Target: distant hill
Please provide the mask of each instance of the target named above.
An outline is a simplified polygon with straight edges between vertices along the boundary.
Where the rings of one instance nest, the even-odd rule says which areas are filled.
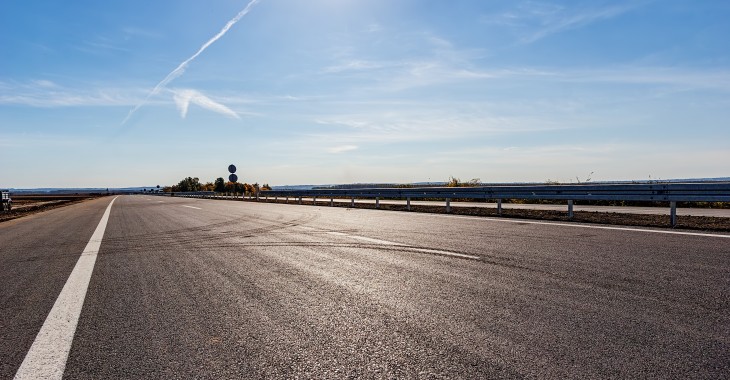
[[[91,193],[106,193],[107,191],[113,193],[123,193],[140,192],[146,189],[155,189],[157,186],[150,186],[148,187],[138,187],[116,188],[44,188],[20,189],[12,188],[8,189],[11,193],[22,194],[67,194],[84,193],[82,194]]]
[[[434,187],[445,186],[448,182],[417,182],[409,184],[389,183],[365,183],[343,184],[311,185],[298,185],[272,186],[272,190],[300,190],[323,189],[360,189],[383,188],[391,188],[407,186],[418,187]],[[631,183],[680,183],[703,182],[730,182],[730,177],[718,177],[714,178],[700,178],[678,179],[637,180],[596,181],[587,182],[593,184],[608,184]],[[497,186],[520,185],[535,185],[544,184],[544,182],[504,182],[500,183],[482,183],[481,186]],[[559,184],[577,184],[574,182],[562,182]]]
[[[432,187],[445,186],[447,182],[417,182],[409,184],[387,183],[366,183],[344,184],[306,185],[288,185],[272,186],[272,190],[300,190],[323,189],[343,189],[366,188],[391,188],[403,186],[424,187]],[[144,190],[156,189],[156,186],[143,186],[139,187],[109,188],[39,188],[23,189],[11,188],[7,189],[12,193],[23,194],[63,194],[86,193],[104,193],[108,191],[114,193],[124,193],[141,192]],[[716,177],[714,178],[697,178],[675,179],[639,180],[599,181],[592,181],[587,183],[596,184],[640,183],[665,183],[718,182],[730,182],[730,177]],[[510,182],[508,183],[482,183],[483,186],[514,185],[531,185],[544,184],[544,182]],[[564,182],[560,184],[571,184],[571,182]]]

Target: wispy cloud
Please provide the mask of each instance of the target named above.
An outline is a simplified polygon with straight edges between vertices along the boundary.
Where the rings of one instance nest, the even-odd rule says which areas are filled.
[[[143,101],[130,110],[126,118],[122,121],[122,125],[126,123],[134,113],[141,107],[153,96],[157,94],[171,82],[178,77],[182,75],[190,63],[194,60],[210,46],[226,34],[230,28],[234,25],[247,14],[249,13],[251,9],[260,0],[251,0],[244,9],[239,12],[234,18],[227,22],[219,32],[200,47],[197,52],[180,64],[152,89]]]
[[[58,88],[58,85],[52,81],[43,79],[38,79],[40,80],[31,80],[30,82],[30,86],[32,87],[36,87],[41,89],[45,88],[46,89],[51,89]]]
[[[338,146],[327,149],[329,153],[334,153],[334,154],[347,152],[350,151],[357,150],[359,146],[353,145],[340,145],[342,146]]]
[[[369,87],[376,87],[380,90],[395,91],[438,84],[453,83],[468,80],[491,78],[499,74],[481,69],[474,61],[483,55],[483,51],[476,49],[460,49],[453,43],[445,38],[429,33],[418,33],[419,42],[424,45],[423,55],[400,59],[381,59],[369,57],[354,57],[352,52],[343,53],[339,51],[332,57],[335,63],[325,67],[320,73],[324,75],[343,76],[348,76],[361,79],[368,82]]]
[[[597,9],[591,9],[574,13],[568,12],[559,12],[558,14],[552,15],[543,21],[543,27],[531,35],[523,38],[523,42],[530,43],[546,37],[550,35],[571,29],[579,28],[597,21],[612,18],[631,10],[635,6],[612,6],[612,7]]]
[[[649,66],[627,66],[599,67],[588,69],[558,69],[519,67],[496,69],[489,71],[470,68],[468,64],[463,67],[456,67],[447,62],[434,60],[430,61],[394,62],[369,62],[352,71],[368,73],[368,84],[357,89],[361,107],[371,103],[378,104],[378,98],[401,90],[459,82],[476,81],[514,82],[527,81],[532,84],[538,83],[559,85],[569,83],[587,86],[594,84],[609,84],[619,86],[640,86],[645,89],[644,94],[660,89],[668,91],[691,91],[710,90],[722,93],[730,93],[730,70],[692,69]],[[71,87],[45,79],[35,79],[24,82],[0,81],[0,105],[17,105],[33,107],[133,106],[140,103],[147,93],[145,88],[117,86],[113,84],[100,84]],[[217,99],[214,103],[222,105],[250,105],[254,104],[272,106],[292,102],[307,103],[336,102],[344,100],[342,93],[316,95],[242,94],[238,92],[218,93],[213,96],[208,92],[207,98]],[[373,120],[373,118],[356,113],[344,118],[351,121],[362,119]],[[409,109],[403,109],[404,104],[379,104],[386,108],[396,106],[403,112],[410,113]],[[393,123],[394,119],[376,118],[377,122]],[[172,99],[157,99],[156,103],[169,104]],[[345,71],[337,73],[333,72],[322,75],[346,75]],[[238,110],[236,115],[252,114]],[[181,90],[170,91],[172,96]],[[190,96],[190,102],[200,105],[193,100]]]
[[[222,104],[218,103],[204,95],[199,91],[192,89],[174,89],[170,90],[174,93],[174,100],[178,109],[179,109],[182,118],[185,118],[188,112],[189,106],[192,103],[211,111],[234,118],[239,119],[240,117],[234,111]]]
[[[316,123],[330,127],[326,132],[309,134],[313,144],[320,144],[340,146],[354,145],[354,141],[360,144],[375,144],[408,143],[428,141],[453,141],[461,139],[478,139],[504,135],[573,129],[577,123],[571,110],[552,110],[553,114],[559,115],[554,118],[545,118],[542,113],[525,116],[510,116],[498,113],[490,106],[473,104],[460,106],[452,104],[444,105],[421,103],[409,109],[402,105],[398,111],[394,111],[386,104],[371,106],[366,112],[334,115],[322,115],[316,119]],[[480,107],[484,110],[474,111]]]
[[[613,18],[619,16],[643,5],[644,1],[636,1],[622,4],[610,3],[610,5],[599,7],[564,6],[547,2],[528,1],[520,3],[513,9],[494,15],[484,15],[481,20],[486,23],[516,28],[522,35],[520,42],[528,44],[538,41],[551,35],[574,29],[580,28],[599,21]]]
[[[350,71],[363,71],[377,69],[381,68],[386,67],[387,63],[381,62],[372,61],[364,60],[358,60],[354,59],[352,60],[346,60],[337,64],[326,67],[322,70],[324,74],[325,73],[338,73]]]
[[[121,29],[127,39],[131,37],[136,37],[151,38],[156,39],[162,36],[158,33],[138,27],[129,26]]]
[[[139,99],[140,91],[132,89],[95,88],[68,88],[48,80],[42,79],[40,80],[32,80],[26,83],[14,83],[0,82],[0,89],[4,90],[0,94],[0,105],[17,105],[42,108],[63,107],[108,106],[131,106]]]
[[[96,54],[103,51],[108,51],[125,52],[123,53],[131,52],[130,48],[123,47],[116,44],[107,38],[103,37],[98,37],[94,40],[88,41],[84,41],[84,45],[77,47],[78,50],[83,51],[88,53],[92,53]]]

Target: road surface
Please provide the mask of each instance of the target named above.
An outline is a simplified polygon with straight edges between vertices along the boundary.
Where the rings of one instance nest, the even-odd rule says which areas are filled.
[[[34,378],[43,373],[71,379],[137,378],[556,378],[725,378],[730,371],[730,240],[729,235],[396,212],[373,210],[138,196],[98,199],[0,223],[0,378]]]

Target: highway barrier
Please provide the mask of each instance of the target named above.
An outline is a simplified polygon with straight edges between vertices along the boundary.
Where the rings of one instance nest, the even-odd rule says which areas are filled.
[[[332,206],[334,198],[350,198],[353,205],[356,199],[375,199],[377,209],[381,199],[405,199],[409,211],[411,199],[445,199],[446,212],[451,212],[451,199],[485,200],[490,199],[496,201],[499,215],[503,199],[550,200],[562,200],[567,202],[568,216],[572,218],[574,201],[578,200],[597,201],[635,201],[670,202],[670,224],[676,227],[677,219],[677,202],[730,202],[730,182],[693,182],[691,183],[636,183],[602,184],[540,185],[511,185],[464,187],[383,188],[363,189],[323,189],[301,190],[277,190],[261,191],[255,199],[263,198],[296,198],[301,205],[302,198],[329,199]],[[207,193],[206,194],[176,193],[175,196],[216,197]]]

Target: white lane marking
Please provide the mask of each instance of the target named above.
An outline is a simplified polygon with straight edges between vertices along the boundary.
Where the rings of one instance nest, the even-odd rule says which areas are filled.
[[[377,244],[393,246],[406,248],[409,250],[418,252],[427,253],[450,256],[471,259],[480,259],[480,257],[478,256],[469,255],[451,252],[432,249],[420,248],[412,247],[399,243],[393,242],[377,239],[354,235],[351,235],[339,232],[327,232],[332,235],[350,238]]]
[[[77,325],[97,256],[108,221],[113,202],[119,197],[115,197],[108,205],[97,227],[77,262],[68,279],[16,374],[14,379],[62,379]]]
[[[201,208],[187,205],[182,205],[182,207],[185,207],[194,209],[201,210]]]
[[[164,201],[156,201],[159,203],[164,203]]]
[[[579,224],[552,222],[531,221],[527,220],[519,219],[493,218],[487,217],[476,217],[464,216],[448,215],[428,214],[428,216],[433,216],[445,218],[451,218],[477,220],[481,220],[512,223],[544,225],[570,227],[594,229],[616,230],[621,231],[643,232],[665,234],[692,236],[707,237],[730,238],[730,235],[679,231],[668,231],[626,227],[602,226]],[[423,217],[427,215],[419,215]]]

